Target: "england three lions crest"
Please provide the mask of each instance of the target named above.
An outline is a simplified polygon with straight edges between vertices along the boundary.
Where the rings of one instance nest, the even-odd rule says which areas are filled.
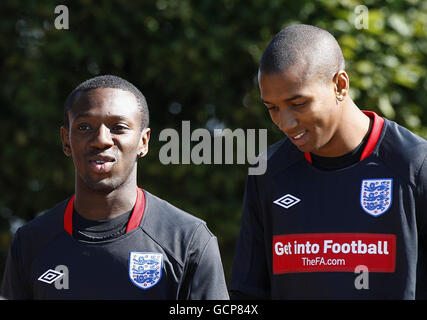
[[[131,252],[129,259],[129,276],[132,282],[138,287],[142,289],[148,289],[156,285],[160,281],[162,274],[163,260],[163,256],[161,253],[145,252]]]
[[[369,214],[373,216],[379,216],[383,214],[390,208],[392,201],[392,191],[393,179],[362,179],[360,199],[361,205],[364,211]]]

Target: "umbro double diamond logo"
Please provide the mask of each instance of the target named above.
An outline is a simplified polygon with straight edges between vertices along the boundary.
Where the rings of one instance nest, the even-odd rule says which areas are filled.
[[[49,269],[39,276],[37,280],[45,283],[50,284],[54,283],[55,288],[58,289],[69,289],[69,271],[67,266],[63,265],[58,265],[53,269]]]
[[[46,283],[50,284],[61,278],[63,275],[63,273],[61,273],[55,270],[49,269],[38,278],[38,280]]]
[[[302,200],[290,194],[287,194],[274,201],[272,202],[275,204],[287,209],[295,205],[301,201]]]

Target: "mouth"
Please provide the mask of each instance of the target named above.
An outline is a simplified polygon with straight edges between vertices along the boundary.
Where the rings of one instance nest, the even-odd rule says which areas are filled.
[[[307,131],[304,131],[302,132],[297,135],[292,137],[294,140],[297,140],[301,138],[306,132]]]
[[[304,130],[296,134],[292,135],[288,135],[288,136],[293,143],[297,146],[300,146],[306,143],[307,137],[307,130]]]
[[[100,174],[110,172],[116,160],[112,157],[108,156],[102,156],[98,155],[89,159],[89,163],[90,167],[95,173],[99,173]]]

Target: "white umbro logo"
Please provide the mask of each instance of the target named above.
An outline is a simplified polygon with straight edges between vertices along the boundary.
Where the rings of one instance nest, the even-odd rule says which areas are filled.
[[[38,280],[46,283],[50,284],[61,278],[64,274],[55,270],[49,269],[38,278]]]
[[[301,201],[300,199],[290,194],[287,194],[282,197],[272,202],[275,204],[287,209],[293,206]]]

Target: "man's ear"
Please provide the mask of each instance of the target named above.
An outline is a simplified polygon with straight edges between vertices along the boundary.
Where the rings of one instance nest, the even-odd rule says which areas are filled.
[[[339,70],[341,71],[337,72],[333,79],[334,83],[334,87],[335,93],[337,97],[340,101],[344,99],[344,97],[348,94],[349,88],[349,79],[348,74],[343,70]]]
[[[140,142],[139,140],[138,152],[137,156],[140,158],[144,157],[148,152],[149,141],[151,132],[151,129],[149,128],[145,128],[142,132]]]
[[[60,133],[63,149],[64,154],[69,157],[72,155],[69,139],[69,131],[63,126],[62,125],[60,129]]]

